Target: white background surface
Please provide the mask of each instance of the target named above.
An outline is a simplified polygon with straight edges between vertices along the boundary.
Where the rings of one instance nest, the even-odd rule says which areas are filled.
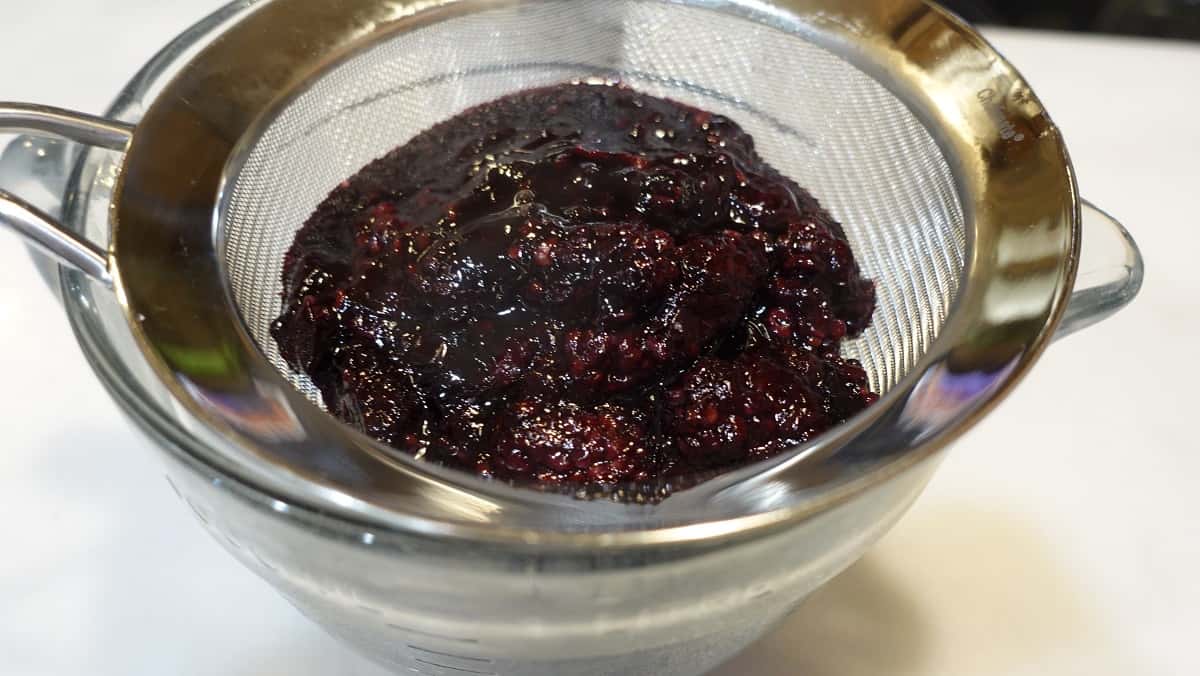
[[[1040,674],[1095,676],[1200,674],[1200,445],[1195,434],[1197,363],[1193,353],[1200,341],[1200,125],[1200,46],[993,30],[992,40],[1026,75],[1066,134],[1085,195],[1125,220],[1142,246],[1149,266],[1144,292],[1136,304],[1116,318],[1054,346],[1015,395],[957,445],[931,487],[907,518],[862,561],[815,595],[787,625],[720,672],[720,676],[985,676]],[[211,541],[169,489],[150,446],[122,419],[81,357],[69,327],[14,236],[0,235],[0,674],[7,676],[318,676],[377,676],[377,671],[335,644]],[[218,4],[213,0],[7,0],[0,30],[0,99],[28,100],[100,113],[136,68],[172,36]]]

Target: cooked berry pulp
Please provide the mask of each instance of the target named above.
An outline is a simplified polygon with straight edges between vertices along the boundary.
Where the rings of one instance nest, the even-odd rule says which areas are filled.
[[[284,261],[284,310],[271,331],[291,369],[312,377],[331,413],[389,445],[419,457],[500,480],[570,488],[640,486],[659,491],[771,456],[821,433],[875,401],[860,364],[840,356],[840,342],[867,327],[875,305],[874,284],[862,276],[840,226],[808,192],[764,162],[747,132],[725,117],[619,86],[572,84],[521,92],[468,110],[420,134],[337,186],[299,231]]]

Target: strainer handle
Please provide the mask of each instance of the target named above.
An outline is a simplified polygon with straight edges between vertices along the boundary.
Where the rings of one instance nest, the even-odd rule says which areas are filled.
[[[32,204],[8,192],[0,190],[0,223],[12,228],[33,244],[56,259],[107,285],[111,285],[107,252],[99,246],[81,237]],[[0,102],[0,133],[28,133],[53,136],[93,146],[124,151],[132,137],[133,126],[81,113],[39,105]]]
[[[1139,248],[1126,229],[1116,219],[1090,202],[1084,201],[1082,205],[1082,245],[1076,284],[1067,308],[1055,335],[1056,339],[1069,335],[1107,318],[1130,303],[1140,290],[1144,275],[1143,261]]]

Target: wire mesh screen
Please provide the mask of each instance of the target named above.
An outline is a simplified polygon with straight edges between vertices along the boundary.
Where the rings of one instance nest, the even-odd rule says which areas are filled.
[[[523,89],[574,80],[617,79],[633,88],[729,116],[754,136],[759,153],[776,168],[810,190],[843,225],[865,274],[878,282],[878,308],[871,329],[845,346],[845,354],[861,360],[876,391],[885,392],[916,362],[934,338],[956,291],[966,252],[963,216],[948,163],[926,129],[901,101],[853,65],[797,35],[718,11],[658,0],[575,0],[522,4],[463,15],[378,41],[322,76],[281,111],[252,146],[237,175],[228,177],[231,193],[221,217],[229,284],[252,336],[280,371],[319,405],[319,395],[306,377],[289,372],[268,330],[280,311],[282,258],[299,227],[340,181],[421,131],[472,106]]]

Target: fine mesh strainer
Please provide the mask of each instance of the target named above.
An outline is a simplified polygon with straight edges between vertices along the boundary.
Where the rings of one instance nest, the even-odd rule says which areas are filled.
[[[842,222],[867,275],[879,280],[879,311],[867,336],[849,345],[848,352],[863,362],[875,386],[885,392],[920,358],[935,336],[957,288],[966,249],[965,226],[949,163],[918,118],[879,82],[825,48],[743,18],[698,7],[631,1],[588,4],[550,3],[484,10],[386,37],[324,70],[284,105],[268,114],[242,148],[228,177],[222,207],[224,238],[220,248],[234,299],[253,339],[277,368],[318,405],[321,397],[305,378],[288,372],[268,328],[280,311],[282,259],[298,228],[337,183],[404,140],[464,109],[519,90],[568,81],[620,81],[636,89],[728,115],[748,129],[768,162],[813,191]]]
[[[137,126],[39,107],[0,104],[0,128],[55,134],[125,153],[98,171],[92,195],[111,191],[111,238],[105,250],[13,196],[0,191],[0,219],[115,293],[107,339],[132,346],[124,356],[156,407],[123,401],[135,419],[169,450],[174,484],[225,545],[333,633],[397,670],[429,674],[697,674],[745,645],[856,556],[898,517],[924,484],[937,453],[1011,388],[1054,336],[1097,320],[1130,300],[1140,281],[1140,261],[1120,226],[1080,203],[1062,138],[1020,76],[970,29],[924,1],[582,0],[267,0],[237,3],[209,28],[208,43],[158,83]],[[814,193],[843,225],[866,275],[877,281],[879,302],[872,327],[845,350],[863,362],[881,402],[812,443],[648,505],[576,500],[487,482],[397,455],[322,412],[310,382],[288,371],[266,329],[279,310],[281,258],[299,226],[340,180],[422,130],[467,108],[517,90],[566,81],[615,82],[730,116],[752,134],[764,159]],[[1074,294],[1082,231],[1100,240]]]

